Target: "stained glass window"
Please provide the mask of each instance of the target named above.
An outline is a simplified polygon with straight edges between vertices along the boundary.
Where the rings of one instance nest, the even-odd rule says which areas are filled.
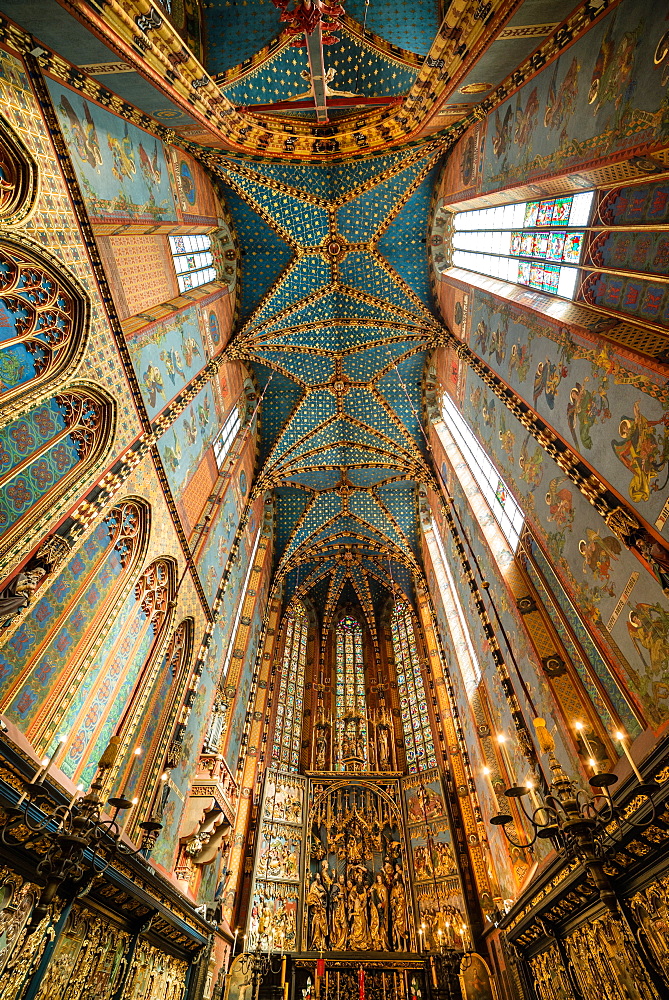
[[[390,624],[400,702],[400,709],[405,741],[406,755],[409,774],[437,766],[433,736],[430,726],[425,693],[411,612],[408,604],[401,600],[396,602]]]
[[[216,273],[213,263],[210,237],[206,235],[169,236],[172,254],[180,292],[196,287],[216,278]]]
[[[273,765],[285,771],[298,771],[299,761],[303,707],[305,667],[308,633],[308,621],[305,609],[300,602],[296,600],[291,606],[286,616],[286,632],[277,705],[277,713],[272,754]]]
[[[336,630],[336,738],[337,746],[341,748],[348,744],[352,750],[351,739],[356,741],[355,756],[367,759],[367,749],[368,745],[363,655],[362,630],[360,623],[350,616],[343,616],[338,623]]]
[[[524,522],[524,515],[488,456],[481,446],[462,415],[450,397],[444,393],[442,404],[442,417],[458,448],[488,505],[512,550],[516,550]]]
[[[239,409],[236,405],[227,417],[213,445],[216,460],[220,471],[241,426],[241,421],[239,413]]]
[[[582,227],[588,225],[594,192],[584,192],[573,195],[457,213],[454,217],[453,265],[568,298],[574,298],[578,271],[585,237]]]

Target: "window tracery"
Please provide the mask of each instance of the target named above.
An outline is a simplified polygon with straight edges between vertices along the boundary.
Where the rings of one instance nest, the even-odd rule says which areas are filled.
[[[273,765],[285,771],[298,771],[299,763],[305,670],[308,635],[308,620],[305,608],[299,601],[294,601],[286,617],[286,632],[277,705],[277,713],[272,754]]]
[[[345,615],[339,621],[336,628],[335,654],[336,658],[336,721],[335,736],[340,766],[349,758],[353,757],[366,763],[368,757],[368,733],[365,692],[362,627],[358,621],[349,615]]]
[[[390,625],[400,703],[400,709],[405,743],[407,763],[409,774],[437,766],[434,741],[430,726],[425,692],[411,611],[406,601],[397,600],[391,616]]]
[[[181,235],[169,237],[171,250],[179,288],[180,292],[197,287],[216,278],[213,255],[211,251],[211,238],[207,235]]]
[[[64,375],[70,374],[83,355],[88,336],[89,304],[85,294],[55,261],[48,259],[41,248],[34,247],[25,237],[17,238],[4,233],[0,237],[0,401],[4,405],[33,394],[36,388],[61,381]],[[0,159],[0,212],[2,205],[2,177],[3,165]],[[16,413],[16,407],[5,411],[11,416]]]
[[[35,407],[0,430],[0,546],[2,553],[7,552],[20,534],[23,538],[45,513],[53,512],[54,503],[63,496],[73,483],[81,484],[84,473],[103,455],[114,429],[113,404],[97,390],[74,386]]]

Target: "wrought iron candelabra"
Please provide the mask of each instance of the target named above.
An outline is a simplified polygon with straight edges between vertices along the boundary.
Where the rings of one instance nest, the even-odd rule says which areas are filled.
[[[158,818],[154,816],[138,824],[143,834],[140,847],[131,847],[122,841],[123,828],[118,821],[120,814],[136,804],[122,792],[105,803],[112,808],[110,816],[103,815],[103,779],[107,767],[101,762],[88,792],[84,796],[79,789],[67,804],[58,803],[45,781],[54,754],[26,786],[16,805],[4,807],[5,816],[0,825],[0,842],[10,849],[35,847],[42,856],[36,867],[37,874],[45,883],[38,901],[33,909],[27,930],[30,935],[37,928],[47,914],[62,884],[67,881],[72,884],[71,899],[80,894],[117,859],[140,855],[147,856],[162,826]]]
[[[255,950],[242,953],[239,960],[239,966],[245,979],[250,978],[252,985],[252,995],[254,1000],[258,998],[261,983],[267,974],[278,975],[282,968],[283,956],[279,953],[271,950],[261,951],[258,943]],[[280,965],[275,969],[274,964],[277,957]]]
[[[502,827],[507,840],[515,847],[525,850],[529,848],[539,839],[549,839],[559,853],[566,857],[581,861],[589,871],[604,903],[612,910],[617,910],[616,896],[603,869],[603,859],[606,848],[614,843],[613,833],[626,825],[630,828],[643,829],[655,822],[656,810],[652,795],[660,789],[655,781],[640,781],[636,793],[650,804],[650,810],[644,810],[641,818],[635,815],[635,811],[622,809],[614,803],[609,788],[618,781],[617,775],[607,772],[596,773],[589,779],[590,791],[583,788],[565,773],[555,755],[555,745],[543,719],[535,719],[534,723],[540,747],[547,756],[552,779],[546,792],[527,786],[513,786],[504,791],[507,798],[515,799],[529,824],[531,832],[525,844],[516,838],[508,828],[513,821],[511,813],[501,813],[491,818],[491,823]],[[536,807],[530,812],[524,807],[525,796],[533,796]]]

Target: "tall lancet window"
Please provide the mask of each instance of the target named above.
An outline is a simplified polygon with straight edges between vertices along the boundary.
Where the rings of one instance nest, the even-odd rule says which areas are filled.
[[[341,766],[345,767],[348,760],[368,761],[368,743],[363,654],[362,629],[360,623],[350,616],[344,616],[339,620],[336,630],[336,733],[337,755]]]
[[[453,251],[452,261],[455,266],[573,299],[585,238],[584,228],[588,223],[594,195],[592,191],[567,196],[456,213],[454,218]]]
[[[308,631],[308,619],[303,605],[296,600],[291,606],[286,616],[286,634],[278,697],[277,712],[272,758],[274,766],[286,771],[297,771],[299,766],[304,684]]]
[[[390,623],[400,702],[401,715],[405,741],[407,766],[410,774],[437,766],[434,743],[429,720],[425,691],[421,672],[413,621],[409,606],[405,601],[397,600]]]

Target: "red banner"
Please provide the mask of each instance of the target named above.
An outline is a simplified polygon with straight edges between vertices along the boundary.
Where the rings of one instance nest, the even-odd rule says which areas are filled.
[[[358,974],[359,992],[359,1000],[365,1000],[365,975],[364,970],[362,966],[360,966]]]
[[[325,973],[325,959],[319,958],[317,961],[316,974],[319,978],[323,977]]]

